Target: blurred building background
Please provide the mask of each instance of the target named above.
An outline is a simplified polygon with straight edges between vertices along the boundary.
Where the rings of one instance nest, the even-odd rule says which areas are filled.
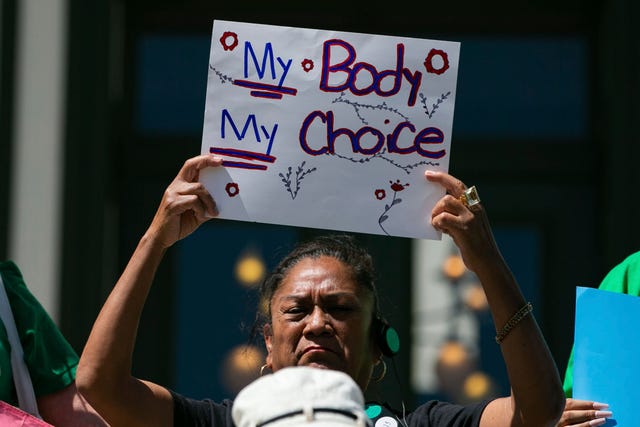
[[[465,182],[477,185],[504,255],[519,280],[563,374],[572,341],[576,286],[597,286],[606,271],[640,246],[640,201],[633,194],[639,181],[638,119],[640,5],[632,0],[588,1],[572,0],[369,3],[349,2],[236,2],[145,0],[0,0],[0,259],[15,259],[29,284],[79,353],[103,302],[152,217],[163,191],[184,161],[200,151],[211,25],[217,19],[461,41],[461,50],[450,171]],[[252,288],[293,242],[322,231],[214,220],[170,250],[160,270],[141,323],[134,364],[135,373],[195,397],[228,398],[255,375],[264,358],[259,341],[249,340],[257,301]],[[401,335],[401,352],[392,362],[386,379],[368,391],[373,398],[411,405],[435,396],[462,402],[508,393],[506,376],[483,294],[472,274],[465,270],[452,243],[361,235],[378,263],[383,311]]]

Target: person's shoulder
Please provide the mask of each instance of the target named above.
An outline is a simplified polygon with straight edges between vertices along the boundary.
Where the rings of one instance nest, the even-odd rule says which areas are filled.
[[[640,264],[640,251],[637,251],[627,256],[620,264],[625,265],[636,265]]]
[[[640,295],[640,250],[629,255],[621,262],[611,269],[606,275],[599,286],[599,289],[628,294],[633,295]]]
[[[14,261],[10,260],[6,260],[4,261],[0,261],[0,272],[4,273],[6,271],[11,271],[19,273],[19,270],[17,266]]]
[[[40,309],[40,304],[36,297],[31,293],[26,284],[20,269],[16,264],[16,263],[10,260],[0,262],[0,272],[5,290],[12,306],[19,301],[22,303],[29,305],[34,305]]]
[[[227,426],[231,427],[235,424],[233,424],[231,412],[233,401],[228,399],[217,402],[210,399],[195,399],[184,396],[174,391],[169,390],[173,399],[174,411],[174,426],[178,427],[183,426],[205,427],[214,426]]]
[[[35,329],[46,334],[53,330],[55,335],[60,334],[57,330],[57,326],[36,296],[31,291],[26,284],[21,271],[14,261],[7,260],[0,263],[0,273],[2,276],[2,282],[19,332],[22,337],[24,331]]]
[[[10,260],[6,260],[4,261],[0,261],[0,273],[2,276],[5,287],[12,288],[18,286],[26,288],[22,274],[20,270],[14,261]]]

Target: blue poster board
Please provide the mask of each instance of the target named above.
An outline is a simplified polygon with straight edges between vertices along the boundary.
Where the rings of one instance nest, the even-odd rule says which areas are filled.
[[[590,288],[578,287],[576,297],[574,380],[574,398],[608,403],[613,415],[604,426],[633,427],[638,426],[637,399],[640,388],[640,317],[640,297]]]

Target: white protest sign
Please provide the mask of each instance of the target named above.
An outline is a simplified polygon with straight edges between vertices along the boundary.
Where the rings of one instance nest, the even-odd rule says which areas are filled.
[[[201,180],[216,200],[221,218],[238,220],[415,238],[439,239],[441,235],[430,226],[430,211],[445,191],[424,179],[426,169],[448,171],[460,43],[443,41],[274,26],[215,20],[210,55],[202,146],[201,153],[213,153],[223,158],[223,167],[207,169],[201,173]]]

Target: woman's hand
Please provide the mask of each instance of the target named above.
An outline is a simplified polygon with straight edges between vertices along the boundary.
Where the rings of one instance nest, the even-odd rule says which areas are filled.
[[[198,156],[187,160],[172,183],[167,187],[151,224],[147,232],[147,236],[152,238],[154,242],[164,248],[171,246],[177,241],[189,235],[203,223],[219,214],[214,199],[204,186],[199,180],[200,170],[207,167],[216,167],[221,165],[222,159],[208,154]]]
[[[557,427],[591,427],[604,425],[607,418],[611,417],[612,412],[607,410],[608,404],[591,401],[567,398],[565,408],[561,417],[556,426]]]
[[[481,203],[469,207],[461,200],[461,196],[467,188],[463,182],[445,172],[426,171],[425,176],[428,181],[440,184],[448,193],[436,203],[431,214],[431,223],[435,229],[451,236],[459,250],[467,268],[475,272],[489,261],[501,256],[493,237],[487,217]]]

